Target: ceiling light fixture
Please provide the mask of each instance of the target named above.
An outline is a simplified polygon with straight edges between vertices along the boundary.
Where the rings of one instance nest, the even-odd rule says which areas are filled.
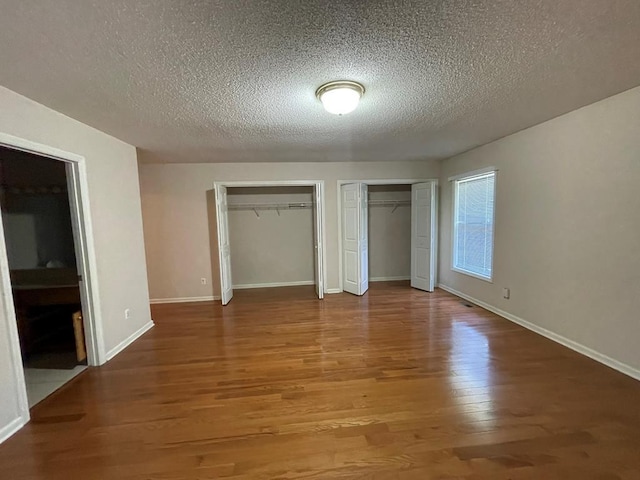
[[[316,92],[316,96],[322,103],[326,111],[333,114],[342,115],[352,112],[357,107],[359,102],[365,91],[364,86],[359,83],[352,81],[332,81],[319,87]]]

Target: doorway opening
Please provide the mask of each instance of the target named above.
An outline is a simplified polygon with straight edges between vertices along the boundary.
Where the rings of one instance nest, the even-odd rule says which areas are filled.
[[[411,184],[393,184],[389,185],[368,185],[368,241],[369,245],[368,254],[369,265],[368,272],[369,282],[392,281],[408,281],[411,277]]]
[[[23,424],[29,417],[28,410],[84,370],[88,364],[95,365],[101,363],[101,343],[97,337],[88,266],[91,258],[87,249],[86,224],[82,208],[83,202],[81,186],[85,184],[83,158],[9,136],[4,134],[0,139],[0,205],[2,213],[0,253],[5,316],[9,324],[10,342],[14,368],[19,384],[18,397]],[[41,151],[51,152],[51,156],[36,154]],[[56,155],[73,157],[66,161]]]
[[[230,243],[232,251],[231,260],[232,277],[234,290],[245,289],[308,285],[312,287],[315,283],[313,208],[313,188],[309,186],[284,186],[280,187],[228,187],[228,214]]]
[[[340,264],[341,290],[357,295],[363,295],[369,289],[369,282],[382,281],[410,281],[411,287],[429,292],[433,291],[435,284],[437,221],[436,216],[436,195],[437,181],[377,180],[373,181],[338,181]]]
[[[10,277],[29,407],[38,403],[86,368],[87,359],[82,310],[71,210],[68,194],[66,166],[63,162],[0,147],[0,201]]]
[[[220,296],[224,306],[231,301],[235,289],[314,285],[317,298],[323,298],[325,289],[324,232],[324,183],[315,181],[285,181],[281,182],[235,182],[215,183],[214,190],[215,218],[210,218],[212,237],[212,271],[220,274]]]

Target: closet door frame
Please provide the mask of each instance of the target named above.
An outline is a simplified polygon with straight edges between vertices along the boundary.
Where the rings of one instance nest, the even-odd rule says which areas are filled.
[[[422,183],[431,182],[435,192],[435,197],[437,202],[438,178],[416,178],[412,179],[359,179],[337,180],[337,213],[338,237],[339,289],[335,290],[330,290],[326,293],[340,293],[344,292],[343,285],[343,271],[342,248],[342,206],[341,187],[345,184],[362,183],[368,186],[379,185],[410,185],[418,183]],[[434,278],[437,278],[437,242],[438,232],[436,226],[436,233],[433,241],[435,258],[434,265]],[[436,203],[435,208],[435,225],[438,226],[438,207]]]
[[[320,227],[319,237],[320,243],[317,250],[314,253],[318,262],[321,273],[322,284],[319,289],[323,294],[322,296],[327,293],[326,245],[325,204],[325,182],[322,180],[285,180],[283,181],[222,181],[214,182],[213,187],[215,191],[219,186],[230,187],[270,187],[293,186],[303,186],[312,187],[318,191],[319,199],[315,206],[315,214],[319,220],[318,224]],[[216,215],[217,231],[220,231],[220,218]],[[212,272],[212,278],[216,278],[216,272]],[[231,255],[233,255],[233,246],[231,246]]]

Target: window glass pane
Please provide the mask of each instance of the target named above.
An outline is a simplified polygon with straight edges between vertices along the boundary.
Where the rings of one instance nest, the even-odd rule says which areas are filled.
[[[454,250],[454,268],[469,272],[490,279],[492,274],[494,203],[495,172],[462,179],[455,181]]]

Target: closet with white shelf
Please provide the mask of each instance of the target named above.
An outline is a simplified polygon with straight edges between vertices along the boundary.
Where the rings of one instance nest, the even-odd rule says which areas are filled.
[[[319,182],[302,185],[239,185],[235,182],[215,185],[216,223],[217,246],[217,252],[212,252],[212,260],[218,260],[214,268],[219,270],[221,298],[224,305],[232,299],[234,289],[243,289],[311,285],[315,285],[318,297],[322,298],[324,293],[323,230],[323,185]]]
[[[427,291],[433,291],[435,282],[437,222],[436,217],[436,181],[394,182],[339,181],[339,193],[341,282],[343,291],[361,296],[369,289],[369,282],[382,281],[409,280],[411,287]]]
[[[368,226],[369,248],[369,264],[368,273],[370,282],[383,281],[409,280],[411,275],[411,185],[368,185]]]
[[[253,288],[314,284],[314,252],[312,198],[312,187],[241,187],[228,189],[229,228],[233,285],[234,289]]]

